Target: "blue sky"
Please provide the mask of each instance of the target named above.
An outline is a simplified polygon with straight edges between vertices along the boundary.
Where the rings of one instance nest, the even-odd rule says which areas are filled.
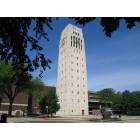
[[[116,90],[120,90],[122,91],[126,89],[131,90],[140,90],[140,30],[139,26],[135,27],[131,30],[126,29],[124,22],[121,22],[120,28],[112,34],[111,38],[105,36],[103,29],[99,23],[99,18],[96,21],[89,23],[84,27],[80,26],[83,30],[86,48],[87,75],[88,77],[88,89],[96,91],[105,88],[112,88]],[[42,80],[44,81],[45,85],[56,85],[57,75],[58,58],[58,54],[60,35],[65,26],[70,23],[76,25],[75,22],[66,18],[61,18],[58,20],[54,20],[53,25],[53,32],[46,27],[46,30],[49,35],[49,42],[43,39],[40,40],[40,44],[44,47],[44,55],[52,60],[51,69],[48,69],[44,72]],[[34,77],[38,75],[37,71],[33,73]]]

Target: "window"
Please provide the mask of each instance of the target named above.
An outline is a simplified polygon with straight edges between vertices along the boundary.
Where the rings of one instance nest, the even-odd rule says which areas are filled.
[[[79,91],[77,93],[79,96]]]
[[[78,46],[80,49],[80,38],[78,38]]]
[[[79,103],[79,98],[78,101]]]
[[[78,56],[77,59],[78,61]]]
[[[63,38],[62,42],[62,46],[66,45],[65,44],[65,38]]]
[[[77,70],[77,73],[79,73],[79,70]]]
[[[78,62],[77,65],[78,67]]]
[[[79,84],[77,84],[77,87],[79,87]]]
[[[73,113],[73,110],[72,111]]]
[[[73,45],[75,48],[75,36],[73,36]]]
[[[73,86],[73,83],[70,84]]]
[[[77,47],[77,36],[76,38],[76,49]]]
[[[72,92],[73,94],[73,89]]]
[[[72,35],[71,37],[71,47],[72,45]]]

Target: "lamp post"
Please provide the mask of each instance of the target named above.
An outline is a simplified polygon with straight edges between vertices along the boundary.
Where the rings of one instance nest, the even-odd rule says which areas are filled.
[[[46,104],[46,112],[48,115],[48,106]]]

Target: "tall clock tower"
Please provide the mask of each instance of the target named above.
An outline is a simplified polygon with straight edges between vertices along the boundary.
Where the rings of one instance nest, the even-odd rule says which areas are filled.
[[[57,83],[56,92],[58,96],[59,99],[60,109],[57,113],[57,115],[62,115],[60,116],[69,115],[88,115],[88,99],[87,80],[87,75],[86,62],[85,49],[85,45],[83,36],[82,29],[79,28],[70,24],[68,24],[64,29],[61,34],[61,37],[59,47],[59,51],[58,70]]]

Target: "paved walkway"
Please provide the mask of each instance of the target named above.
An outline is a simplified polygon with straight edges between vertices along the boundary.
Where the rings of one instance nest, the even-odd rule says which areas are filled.
[[[90,122],[88,121],[90,117],[88,116],[83,116],[85,117],[79,116],[67,116],[65,117],[56,117],[52,118],[44,117],[18,117],[8,118],[7,122],[12,123],[29,123],[27,122],[32,123],[75,123]]]
[[[98,117],[98,119],[96,116],[96,118],[92,116],[72,116],[62,117],[48,118],[44,116],[42,117],[16,117],[8,118],[7,121],[9,123],[89,123],[102,122],[100,123],[106,122],[115,123],[113,122],[118,123],[140,123],[140,116],[122,116],[121,120],[120,121],[112,120],[102,120],[102,119]]]

